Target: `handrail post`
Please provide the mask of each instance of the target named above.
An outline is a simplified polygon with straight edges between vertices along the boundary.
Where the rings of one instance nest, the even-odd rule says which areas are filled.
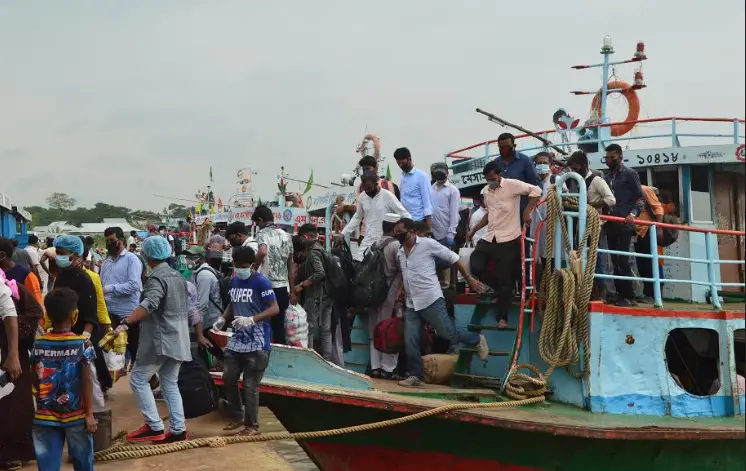
[[[739,121],[736,117],[733,122],[733,140],[734,144],[738,145],[739,143],[739,127],[740,129],[739,122]]]
[[[672,146],[673,147],[679,147],[680,145],[677,133],[677,124],[676,119],[671,119],[671,124]]]
[[[651,249],[650,250],[652,268],[653,288],[653,298],[655,307],[659,308],[663,307],[660,281],[660,272],[658,251],[657,230],[657,225],[652,225],[648,229]]]
[[[714,234],[708,231],[705,235],[705,246],[707,261],[708,281],[710,285],[710,294],[713,307],[718,310],[722,308],[718,294],[715,272],[715,261],[717,258],[715,252],[716,243]]]
[[[485,144],[485,153],[484,157],[487,158],[490,156],[490,144],[489,142]]]

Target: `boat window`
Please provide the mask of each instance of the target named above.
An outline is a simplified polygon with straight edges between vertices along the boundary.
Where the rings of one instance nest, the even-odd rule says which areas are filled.
[[[734,331],[734,353],[736,365],[736,370],[737,374],[743,377],[746,377],[746,338],[744,329],[738,329]]]
[[[701,328],[677,328],[670,332],[667,339],[665,349],[666,361],[669,373],[676,384],[685,391],[697,396],[707,396],[715,394],[720,388],[721,384],[719,369],[720,362],[719,355],[719,337],[717,331]]]
[[[641,185],[649,186],[648,179],[648,175],[647,168],[645,168],[637,170]]]
[[[710,191],[710,172],[708,166],[704,165],[692,165],[690,168],[690,181],[691,221],[702,222],[713,222],[712,211],[712,203]]]
[[[680,196],[679,173],[678,168],[674,166],[672,167],[660,167],[652,169],[652,185],[659,190],[659,198],[662,204],[670,206],[673,211],[673,214],[680,217]]]

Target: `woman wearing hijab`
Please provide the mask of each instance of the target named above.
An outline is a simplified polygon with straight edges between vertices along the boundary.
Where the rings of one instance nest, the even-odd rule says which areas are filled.
[[[92,342],[97,355],[94,363],[96,374],[94,380],[94,398],[103,398],[97,389],[106,390],[112,386],[112,381],[103,354],[98,344],[103,335],[100,329],[98,302],[96,292],[96,287],[90,275],[84,270],[83,266],[85,251],[84,244],[78,236],[64,235],[55,238],[56,261],[59,271],[54,287],[56,288],[63,287],[70,288],[78,294],[78,316],[73,318],[73,326],[72,331],[78,335],[82,335]],[[102,403],[94,404],[94,411],[99,412],[103,407]]]
[[[34,415],[34,407],[32,389],[35,377],[29,358],[28,352],[32,345],[43,309],[25,287],[14,280],[8,280],[4,272],[0,269],[0,357],[2,361],[0,367],[5,373],[0,378],[0,416],[5,425],[0,428],[0,471],[20,469],[23,463],[35,459],[32,436],[32,426]]]

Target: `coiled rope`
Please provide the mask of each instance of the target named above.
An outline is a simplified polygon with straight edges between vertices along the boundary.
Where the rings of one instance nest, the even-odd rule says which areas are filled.
[[[459,410],[482,409],[495,409],[521,406],[539,403],[544,401],[543,395],[523,400],[486,403],[467,403],[449,404],[398,418],[377,422],[329,430],[295,433],[283,432],[246,436],[239,435],[210,437],[159,445],[126,445],[123,432],[118,435],[114,444],[110,448],[94,453],[94,461],[101,462],[142,458],[161,455],[187,450],[205,447],[218,448],[231,444],[242,443],[252,443],[285,440],[306,440],[336,436],[373,430],[402,424]]]
[[[509,373],[504,385],[506,393],[510,399],[519,400],[547,395],[547,379],[558,368],[564,368],[575,378],[588,376],[590,359],[589,336],[589,316],[588,307],[593,287],[601,223],[599,213],[592,206],[586,205],[587,226],[583,238],[579,242],[577,250],[571,248],[570,237],[563,211],[563,203],[566,208],[578,210],[579,205],[576,198],[561,198],[553,185],[548,191],[546,200],[547,208],[546,225],[547,255],[539,293],[546,302],[542,315],[542,324],[539,336],[539,355],[550,366],[543,375],[535,366],[527,364],[518,364]],[[569,256],[569,267],[553,270],[554,242],[558,219],[565,251]],[[581,270],[582,250],[588,246],[586,269]],[[581,344],[583,359],[579,371],[571,367],[579,363]],[[517,371],[528,368],[536,377]]]

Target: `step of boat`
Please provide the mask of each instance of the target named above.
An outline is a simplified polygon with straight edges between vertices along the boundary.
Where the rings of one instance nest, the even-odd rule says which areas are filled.
[[[478,332],[482,330],[506,331],[507,332],[514,331],[517,329],[510,327],[500,328],[499,326],[486,324],[485,325],[475,324],[468,324],[467,329],[474,332]]]
[[[488,352],[490,356],[506,356],[510,355],[510,352],[506,351],[492,351],[492,350]],[[470,353],[474,354],[479,352],[476,348],[465,347],[460,349],[460,352]]]
[[[502,378],[490,376],[470,374],[471,373],[453,373],[452,378],[453,383],[462,385],[462,387],[473,385],[487,387],[493,389],[498,389],[502,387]]]
[[[421,387],[415,388],[411,388],[398,385],[395,381],[379,379],[372,379],[373,385],[376,390],[383,391],[388,393],[412,397],[419,397],[433,399],[452,400],[470,402],[491,402],[498,398],[495,388],[457,388],[447,385],[429,384],[425,384]]]

